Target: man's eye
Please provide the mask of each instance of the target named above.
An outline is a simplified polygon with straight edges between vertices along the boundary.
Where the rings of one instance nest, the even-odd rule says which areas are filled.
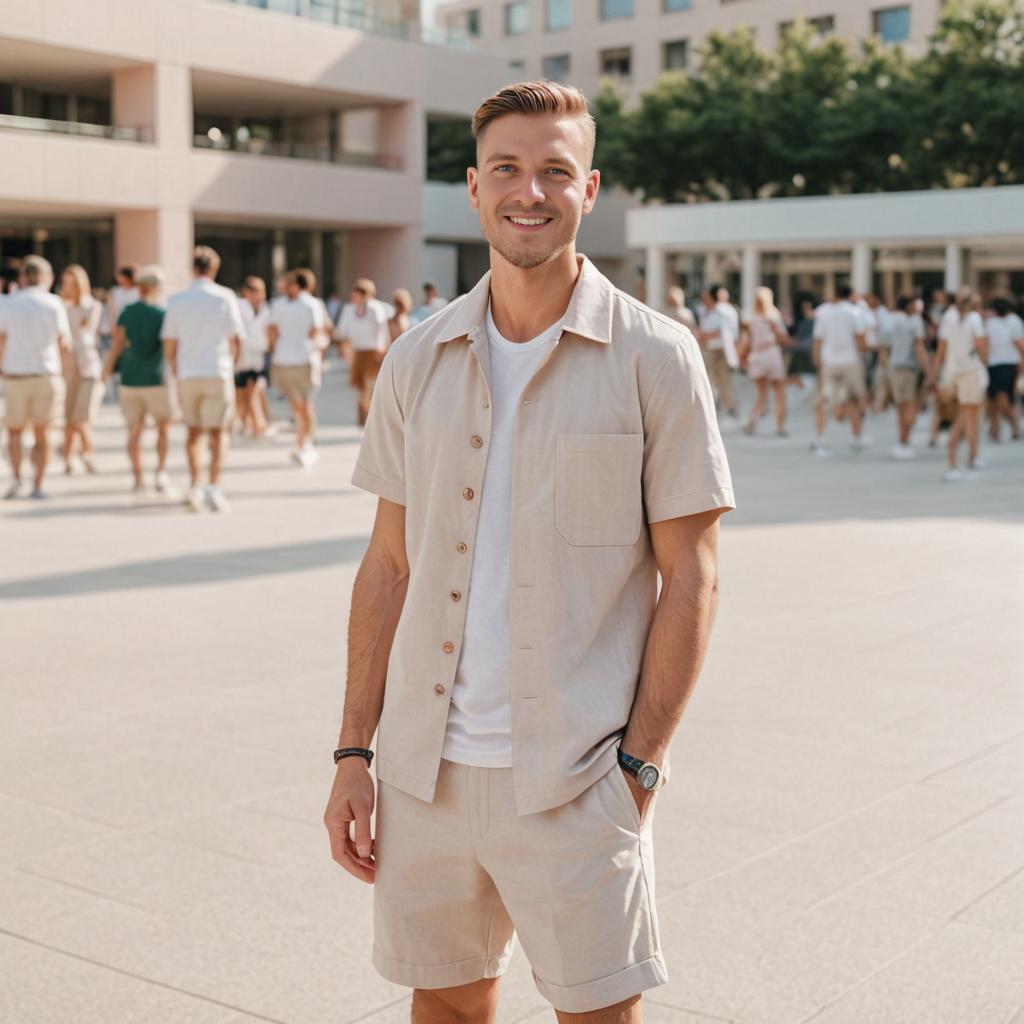
[[[496,168],[497,171],[510,171],[514,169],[512,165],[506,164],[498,165]]]
[[[560,168],[551,168],[550,170],[554,173],[565,175],[568,173],[564,169]]]

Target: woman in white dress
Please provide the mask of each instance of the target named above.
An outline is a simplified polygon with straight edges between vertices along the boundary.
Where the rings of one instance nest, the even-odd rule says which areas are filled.
[[[90,474],[96,472],[92,431],[103,395],[102,362],[99,346],[99,332],[103,306],[92,294],[89,277],[83,267],[73,263],[62,272],[60,294],[66,305],[72,336],[72,348],[65,358],[65,376],[66,384],[64,456],[66,473],[70,475],[76,437],[81,439],[81,460]]]
[[[777,436],[785,437],[786,401],[785,395],[786,371],[782,347],[789,344],[789,338],[781,314],[774,304],[773,291],[767,287],[758,287],[755,293],[755,308],[753,313],[742,318],[740,356],[750,378],[755,383],[757,390],[756,402],[743,429],[746,434],[753,435],[758,419],[766,412],[769,384],[773,389]]]

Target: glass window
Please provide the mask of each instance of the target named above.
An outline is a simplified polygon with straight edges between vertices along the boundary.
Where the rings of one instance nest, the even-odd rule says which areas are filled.
[[[511,60],[509,63],[509,69],[514,72],[519,73],[525,73],[525,61],[521,60]]]
[[[480,9],[470,9],[465,12],[465,28],[466,34],[473,37],[477,37],[480,35],[481,17]]]
[[[600,0],[600,14],[601,20],[609,20],[621,18],[632,17],[634,13],[634,0]]]
[[[612,78],[627,79],[631,78],[631,48],[625,47],[600,51],[600,58],[601,74]]]
[[[873,12],[873,31],[886,42],[895,43],[907,40],[910,35],[910,7],[902,6],[879,10]]]
[[[566,54],[544,57],[542,61],[542,77],[548,80],[562,82],[568,81],[570,66],[570,56]]]
[[[668,12],[688,10],[692,7],[692,0],[662,0],[663,5],[662,8],[664,12]]]
[[[688,65],[688,40],[683,39],[664,42],[662,46],[662,69],[666,71],[679,70],[685,70]]]
[[[510,36],[526,33],[528,26],[528,9],[525,0],[515,0],[515,2],[505,4],[505,34]]]
[[[546,0],[546,29],[551,30],[568,29],[571,25],[571,0]]]

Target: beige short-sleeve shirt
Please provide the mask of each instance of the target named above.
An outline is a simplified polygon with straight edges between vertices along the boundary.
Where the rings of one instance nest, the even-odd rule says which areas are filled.
[[[534,813],[569,801],[609,770],[629,718],[657,597],[657,571],[648,526],[653,522],[735,506],[730,475],[700,350],[689,330],[618,290],[583,256],[580,274],[553,350],[524,389],[515,415],[509,584],[510,688],[514,783],[519,814]],[[427,802],[433,798],[462,636],[490,427],[489,366],[485,329],[489,273],[471,291],[396,339],[384,358],[351,483],[406,507],[406,545],[411,577],[391,650],[375,759],[379,779]]]

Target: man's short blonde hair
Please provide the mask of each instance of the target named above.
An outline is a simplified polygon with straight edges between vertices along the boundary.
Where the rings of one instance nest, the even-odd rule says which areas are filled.
[[[596,137],[596,121],[590,112],[588,100],[581,90],[573,86],[555,82],[540,80],[515,83],[502,88],[482,103],[474,115],[472,122],[472,133],[478,144],[487,126],[500,117],[511,114],[539,115],[552,114],[574,117],[582,120],[589,147],[588,169],[592,160]]]
[[[40,255],[29,255],[22,261],[21,272],[27,282],[35,284],[45,280],[52,281],[54,276],[53,268],[49,261]]]

